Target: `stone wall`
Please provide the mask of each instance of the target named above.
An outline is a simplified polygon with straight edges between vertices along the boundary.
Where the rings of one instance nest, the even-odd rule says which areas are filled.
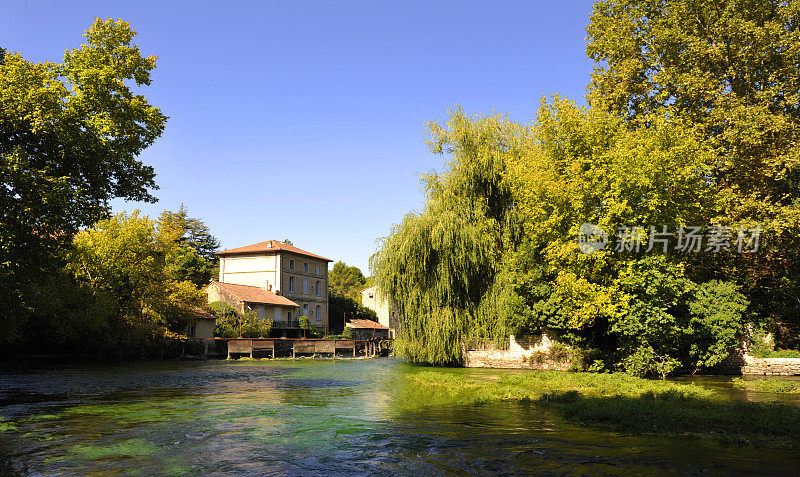
[[[741,369],[741,374],[760,375],[800,375],[800,358],[758,358],[747,355],[744,355],[744,365]]]
[[[464,367],[487,368],[507,368],[553,370],[566,370],[571,368],[572,364],[569,359],[555,359],[551,354],[553,343],[546,334],[530,339],[517,339],[512,335],[509,340],[509,349],[505,350],[499,349],[489,346],[485,349],[467,349],[464,353]]]

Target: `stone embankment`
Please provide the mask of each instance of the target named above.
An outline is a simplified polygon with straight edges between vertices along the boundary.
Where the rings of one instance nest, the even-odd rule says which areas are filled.
[[[800,358],[758,358],[748,355],[743,355],[744,364],[741,369],[741,373],[751,375],[800,375]]]
[[[499,349],[488,343],[480,349],[465,349],[464,354],[464,363],[465,367],[488,368],[506,368],[552,370],[569,370],[572,366],[569,353],[559,349],[554,349],[553,342],[545,335],[530,339],[516,339],[514,335],[510,336],[508,349]]]
[[[464,363],[465,367],[484,368],[506,368],[550,370],[567,370],[573,367],[570,350],[554,342],[546,335],[528,339],[519,339],[511,335],[507,349],[498,348],[488,343],[482,346],[464,349]],[[800,375],[800,358],[755,358],[739,348],[710,372],[717,374],[740,375]]]

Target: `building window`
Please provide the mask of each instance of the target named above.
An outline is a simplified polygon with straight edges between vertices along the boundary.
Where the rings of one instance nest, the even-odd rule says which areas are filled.
[[[320,265],[316,265],[316,274],[319,275],[320,275],[321,272]]]
[[[292,270],[294,269],[294,260],[289,260],[289,269]]]
[[[315,318],[316,316],[316,321],[321,321],[321,307],[322,306],[318,305],[316,307],[316,313]]]
[[[318,281],[316,281],[316,295],[319,296],[321,295],[321,283],[318,279]]]
[[[290,277],[289,280],[289,290],[290,292],[294,292],[294,277]]]
[[[308,280],[309,279],[305,278],[303,280],[303,294],[307,295],[308,293]]]
[[[287,322],[290,322],[292,317],[292,315],[291,311],[287,311]]]
[[[303,305],[303,310],[304,316],[308,316],[308,313],[309,307],[307,303]]]
[[[308,263],[306,262],[304,262],[304,273],[307,273],[308,271]]]

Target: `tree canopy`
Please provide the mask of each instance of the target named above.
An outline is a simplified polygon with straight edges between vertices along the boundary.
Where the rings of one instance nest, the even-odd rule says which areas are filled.
[[[410,214],[393,230],[373,259],[375,281],[400,308],[397,350],[406,359],[439,364],[460,361],[462,348],[472,340],[498,340],[514,334],[550,333],[604,362],[604,366],[641,374],[666,374],[677,369],[692,371],[717,365],[739,341],[747,326],[798,325],[800,212],[798,120],[800,40],[798,29],[799,2],[611,0],[596,3],[590,20],[587,53],[596,63],[585,108],[557,96],[543,101],[531,124],[517,123],[499,115],[469,117],[457,108],[446,122],[429,124],[431,150],[448,157],[445,172],[423,177],[427,198],[423,212]],[[708,238],[714,230],[733,234],[722,248],[695,250],[675,246],[694,225]],[[607,232],[608,247],[587,255],[576,240],[585,223]],[[732,246],[745,229],[761,231],[761,247],[751,253]],[[646,250],[662,239],[666,242],[661,253]],[[633,230],[645,246],[633,248]]]
[[[360,269],[355,266],[349,266],[338,260],[328,274],[328,280],[330,292],[337,295],[350,297],[360,303],[361,300],[360,293],[366,286],[366,279]]]
[[[156,188],[154,170],[137,159],[138,155],[161,135],[167,119],[157,107],[150,105],[145,97],[137,93],[139,88],[150,84],[150,74],[156,64],[156,57],[143,55],[133,41],[136,34],[125,21],[96,19],[84,35],[87,43],[66,52],[62,62],[31,62],[17,52],[5,51],[0,58],[0,228],[0,306],[4,311],[3,324],[0,328],[0,341],[12,339],[32,308],[28,305],[36,289],[80,228],[88,226],[109,215],[108,200],[115,198],[152,202],[156,200],[149,191]]]
[[[202,260],[193,250],[176,243],[171,229],[160,227],[158,222],[137,213],[121,214],[100,221],[92,228],[79,232],[66,252],[63,266],[51,272],[37,287],[37,292],[31,302],[33,310],[18,342],[27,343],[34,349],[42,346],[59,347],[67,351],[112,353],[121,354],[155,344],[181,333],[194,318],[196,311],[205,303],[203,291],[184,274],[182,260],[188,251]]]
[[[706,272],[711,276],[722,267],[727,275],[740,277],[740,282],[753,297],[760,314],[789,322],[800,310],[798,247],[800,243],[800,141],[800,68],[800,3],[795,1],[711,1],[667,2],[656,0],[615,0],[596,3],[587,30],[589,37],[587,53],[596,63],[590,86],[590,104],[624,118],[630,128],[645,126],[655,117],[665,117],[691,125],[697,138],[717,156],[709,171],[709,179],[715,183],[717,204],[707,212],[709,221],[733,226],[760,223],[767,248],[758,256],[733,256],[726,264],[712,263]]]

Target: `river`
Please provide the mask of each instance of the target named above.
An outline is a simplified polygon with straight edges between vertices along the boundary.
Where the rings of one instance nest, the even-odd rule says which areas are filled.
[[[530,403],[508,402],[471,406],[412,404],[400,396],[408,388],[403,376],[412,366],[388,359],[346,360],[250,361],[175,361],[102,364],[13,361],[0,363],[0,474],[45,475],[220,475],[227,474],[256,475],[379,474],[386,475],[466,474],[684,475],[689,474],[786,475],[800,470],[800,456],[787,451],[722,446],[706,441],[633,435],[593,429],[566,423],[555,414]],[[749,398],[732,390],[726,377],[698,381],[730,394],[732,400]],[[769,400],[775,397],[760,395],[755,398]]]

